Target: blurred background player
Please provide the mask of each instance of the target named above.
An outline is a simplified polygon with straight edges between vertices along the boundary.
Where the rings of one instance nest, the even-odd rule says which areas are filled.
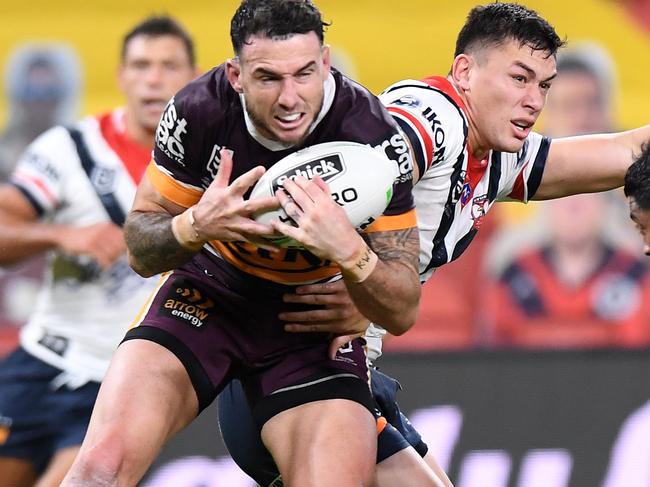
[[[527,223],[507,230],[501,240],[497,237],[495,253],[516,257],[507,261],[493,283],[484,288],[482,342],[488,346],[498,346],[533,348],[569,348],[642,347],[650,345],[650,274],[646,263],[621,246],[619,225],[624,209],[618,192],[606,194],[591,194],[572,196],[539,205],[539,215],[533,215]],[[558,57],[557,76],[550,91],[543,118],[544,134],[554,137],[613,132],[614,70],[607,53],[597,44],[585,44],[561,53]],[[525,235],[532,225],[535,230]]]
[[[559,137],[588,134],[614,132],[614,114],[616,91],[616,74],[613,62],[603,47],[595,43],[584,43],[568,49],[558,55],[557,68],[558,75],[550,92],[541,122],[541,132],[550,137]]]
[[[0,136],[0,183],[6,182],[21,153],[34,138],[53,125],[69,123],[77,117],[81,75],[77,54],[68,45],[55,43],[21,44],[12,51],[4,69],[6,98],[8,102],[7,123]],[[8,268],[0,269],[0,356],[4,355],[15,346],[19,327],[25,323],[31,310],[31,302],[40,285],[45,263],[41,255]]]
[[[70,128],[59,126],[46,131],[30,145],[7,183],[0,186],[0,231],[1,263],[6,266],[43,253],[48,253],[47,278],[28,322],[21,331],[20,346],[0,366],[0,478],[3,484],[20,487],[36,484],[40,487],[58,486],[82,442],[99,387],[113,351],[152,290],[156,279],[143,279],[128,267],[121,225],[134,199],[136,186],[150,160],[156,126],[169,98],[196,75],[193,42],[187,33],[171,18],[152,17],[134,27],[123,40],[118,82],[126,100],[126,106],[97,116],[85,118]]]
[[[6,93],[9,107],[6,126],[0,135],[0,181],[6,181],[23,151],[31,141],[43,132],[54,125],[71,123],[77,117],[81,84],[81,72],[77,55],[68,45],[42,42],[41,44],[28,44],[17,47],[11,54],[4,70]]]
[[[546,229],[544,241],[518,256],[485,291],[486,312],[484,316],[488,323],[485,340],[490,346],[507,347],[563,349],[570,348],[643,347],[650,345],[650,275],[646,264],[630,252],[616,244],[606,240],[604,229],[608,219],[611,194],[587,194],[548,202],[541,211],[545,218],[542,223]]]

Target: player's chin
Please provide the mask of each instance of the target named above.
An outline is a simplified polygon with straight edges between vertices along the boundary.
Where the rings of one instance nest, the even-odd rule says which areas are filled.
[[[295,145],[299,145],[307,137],[308,133],[307,127],[298,130],[294,130],[288,131],[285,130],[277,131],[275,133],[277,140],[285,144]]]
[[[157,117],[153,116],[143,116],[139,118],[139,123],[142,128],[149,132],[154,132],[156,131],[160,121],[160,116]]]
[[[516,153],[520,151],[523,147],[526,139],[521,139],[514,137],[506,140],[501,141],[501,143],[496,147],[494,149],[500,152],[512,153]]]

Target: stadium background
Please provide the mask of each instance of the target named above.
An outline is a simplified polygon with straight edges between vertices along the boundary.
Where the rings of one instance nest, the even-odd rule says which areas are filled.
[[[109,108],[120,102],[120,95],[115,85],[120,42],[126,26],[131,25],[152,12],[167,12],[179,18],[196,38],[199,66],[206,70],[230,56],[229,22],[238,0],[205,1],[187,0],[182,2],[166,0],[97,0],[90,2],[79,0],[32,0],[25,2],[2,2],[2,28],[0,32],[0,61],[4,62],[10,49],[17,43],[36,39],[68,41],[80,54],[85,72],[84,114]],[[334,22],[327,34],[327,40],[335,49],[343,49],[354,62],[358,80],[376,93],[398,79],[446,73],[452,60],[455,37],[468,10],[476,3],[464,0],[406,0],[399,2],[388,0],[319,0],[318,4],[327,20]],[[644,0],[619,1],[611,0],[532,0],[526,3],[552,21],[559,34],[572,42],[596,38],[608,48],[618,69],[620,88],[619,120],[622,127],[631,127],[647,122],[647,110],[650,104],[647,75],[650,64],[650,36],[641,23],[642,16],[631,6],[647,4]],[[5,103],[4,99],[0,103],[0,113],[4,114]]]
[[[516,353],[456,352],[431,354],[391,354],[382,359],[383,369],[399,377],[405,388],[401,401],[459,487],[537,487],[649,486],[650,417],[644,405],[650,398],[650,386],[646,378],[650,363],[650,353],[642,352],[568,352]],[[4,64],[11,49],[18,43],[28,41],[66,41],[79,52],[85,73],[82,113],[101,111],[120,103],[121,96],[115,85],[120,43],[125,28],[151,13],[167,12],[175,16],[194,34],[200,68],[207,69],[230,56],[229,21],[238,0],[203,1],[97,0],[90,2],[78,0],[3,2],[0,35],[0,63]],[[325,19],[333,21],[326,38],[340,56],[346,55],[352,61],[354,76],[375,93],[397,79],[446,73],[451,62],[455,37],[473,3],[463,0],[406,0],[318,0]],[[594,39],[608,48],[618,73],[617,122],[622,129],[649,122],[650,92],[647,78],[650,68],[650,1],[532,0],[525,3],[545,16],[570,43]],[[215,413],[210,408],[192,428],[179,436],[163,453],[146,485],[154,486],[249,486],[223,457],[223,448],[215,438]],[[159,466],[185,455],[205,455],[178,465],[178,472],[159,470]],[[0,99],[0,125],[6,117],[5,98]]]

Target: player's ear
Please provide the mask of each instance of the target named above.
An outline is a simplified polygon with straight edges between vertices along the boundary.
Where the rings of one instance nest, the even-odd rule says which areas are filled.
[[[226,75],[231,85],[235,91],[239,93],[243,93],[243,90],[240,79],[241,75],[241,66],[238,58],[227,59],[225,67]]]
[[[453,80],[456,86],[457,86],[463,90],[469,90],[469,82],[472,68],[474,64],[474,60],[472,56],[465,54],[459,54],[454,60],[452,65],[451,74]]]
[[[322,56],[324,72],[324,78],[325,78],[329,75],[331,66],[331,59],[330,46],[326,44],[325,43],[322,47]]]

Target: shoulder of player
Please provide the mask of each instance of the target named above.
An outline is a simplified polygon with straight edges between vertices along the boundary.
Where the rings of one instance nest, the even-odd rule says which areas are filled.
[[[70,126],[58,125],[50,128],[34,139],[29,145],[25,151],[26,153],[33,152],[43,152],[47,154],[49,159],[57,159],[58,151],[73,147],[69,129],[74,128],[80,129],[83,123],[93,123],[92,117],[87,117]]]
[[[467,123],[464,107],[452,85],[443,78],[435,78],[438,83],[434,85],[423,81],[409,79],[400,81],[390,86],[379,95],[380,100],[392,114],[402,112],[412,113],[425,118],[431,123],[450,125],[451,124],[466,127]]]
[[[438,85],[433,85],[427,82],[409,79],[393,84],[380,95],[380,99],[411,143],[422,176],[430,167],[438,168],[454,163],[465,148],[469,131],[468,125],[461,102],[452,85],[444,78],[434,78]]]
[[[19,186],[23,186],[21,182],[27,174],[29,184],[36,184],[40,189],[51,184],[56,185],[64,179],[72,177],[76,174],[80,165],[73,162],[78,160],[77,152],[69,131],[67,127],[59,125],[51,128],[42,133],[26,148],[17,164],[11,177],[14,182],[19,182]],[[78,122],[74,127],[80,126]]]
[[[232,88],[225,75],[224,65],[220,65],[199,76],[176,93],[170,103],[174,105],[175,111],[185,119],[198,121],[204,124],[214,125],[224,119],[233,103],[239,105],[239,96]]]
[[[535,132],[531,132],[526,138],[520,151],[515,153],[494,151],[491,152],[491,162],[498,160],[503,164],[519,168],[529,163],[538,163],[543,166],[545,164],[552,139]]]
[[[381,103],[377,96],[364,86],[348,77],[333,69],[332,74],[335,84],[335,90],[334,107],[339,110],[343,110],[350,116],[362,116],[370,119],[374,118],[380,120],[382,123],[387,121],[392,124]]]

